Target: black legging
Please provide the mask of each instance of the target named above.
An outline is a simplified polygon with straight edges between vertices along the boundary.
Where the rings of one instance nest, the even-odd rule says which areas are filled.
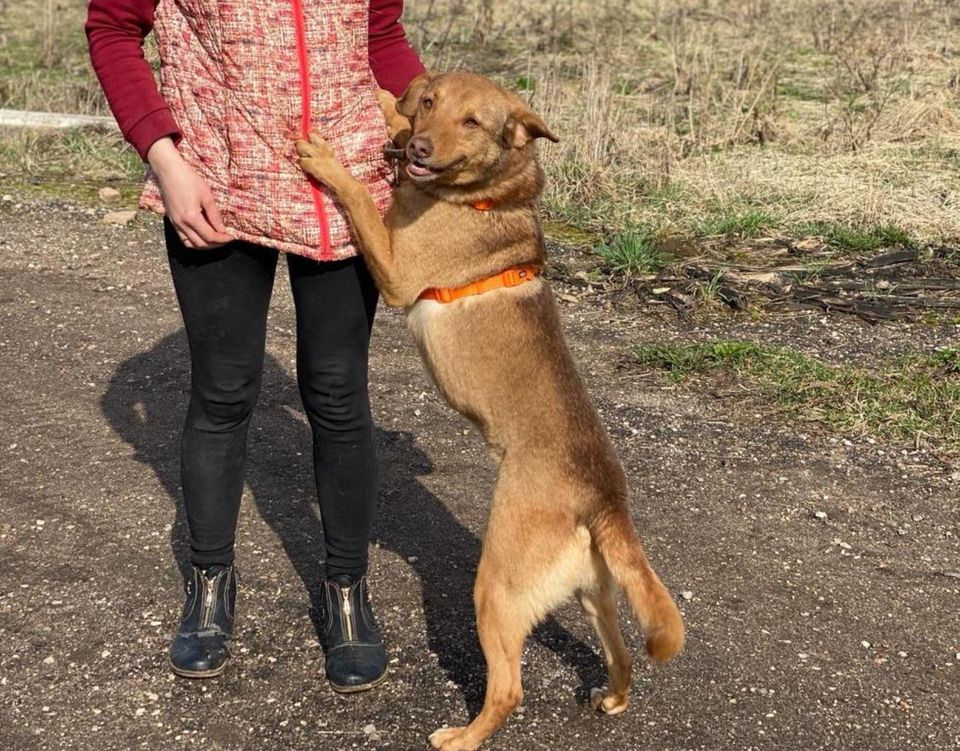
[[[191,396],[182,438],[181,461],[182,486],[194,565],[204,566],[233,561],[235,532],[243,486],[247,430],[261,384],[267,314],[279,252],[241,241],[213,250],[187,249],[167,222],[165,238],[170,265],[191,351],[192,365]],[[369,537],[377,499],[378,471],[367,385],[368,342],[379,294],[361,258],[321,263],[288,253],[287,260],[297,319],[297,374],[300,393],[313,436],[315,474],[327,552],[327,576],[365,574]]]

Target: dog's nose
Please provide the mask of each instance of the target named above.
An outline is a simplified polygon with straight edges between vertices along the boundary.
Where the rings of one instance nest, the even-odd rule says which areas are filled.
[[[408,147],[411,157],[420,159],[427,158],[432,154],[433,148],[430,139],[424,136],[415,136],[409,142]]]

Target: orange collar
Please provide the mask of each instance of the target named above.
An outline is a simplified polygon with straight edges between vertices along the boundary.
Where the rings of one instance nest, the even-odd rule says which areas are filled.
[[[480,211],[489,211],[494,208],[494,203],[493,199],[486,198],[488,199],[481,199],[470,204],[469,205],[473,208]]]
[[[443,303],[449,303],[461,298],[480,294],[497,289],[514,287],[534,279],[540,272],[539,267],[530,265],[510,268],[493,276],[460,287],[438,288],[431,288],[422,292],[418,299],[423,300],[433,300]]]

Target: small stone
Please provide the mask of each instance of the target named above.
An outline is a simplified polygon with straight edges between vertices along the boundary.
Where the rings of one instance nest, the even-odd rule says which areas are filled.
[[[871,647],[871,643],[867,640],[863,640],[862,642],[861,640],[861,645],[864,649],[868,649]]]
[[[406,559],[408,563],[413,564],[417,563],[419,560],[418,556],[412,555],[407,557],[407,559]]]
[[[102,223],[124,226],[128,224],[137,216],[137,210],[123,210],[121,211],[109,212],[101,219]]]
[[[826,512],[817,510],[814,514],[815,517],[819,519],[823,520],[827,519],[828,516]]]
[[[908,653],[902,650],[897,652],[897,656],[901,658],[906,658],[908,655]]]
[[[363,728],[363,732],[366,736],[377,732],[375,725],[371,723],[364,726]]]
[[[120,192],[114,188],[110,187],[103,187],[98,192],[99,197],[102,202],[109,203],[118,201],[121,197]]]
[[[51,655],[43,659],[43,663],[47,665],[51,665],[55,663],[55,658]]]
[[[684,600],[689,601],[693,599],[694,594],[692,591],[686,590],[688,591],[683,591],[681,592],[681,596]]]
[[[101,654],[101,657],[105,659],[111,655],[111,652],[108,650],[103,650]]]
[[[12,202],[13,200],[13,196],[9,194],[4,194],[2,197],[2,201],[5,202]]]

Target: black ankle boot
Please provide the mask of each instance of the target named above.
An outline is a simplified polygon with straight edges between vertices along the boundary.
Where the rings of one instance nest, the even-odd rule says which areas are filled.
[[[387,673],[387,657],[382,638],[371,608],[365,577],[355,581],[345,574],[325,581],[325,599],[324,628],[326,643],[326,674],[334,690],[343,693],[357,692],[373,688],[385,680]]]
[[[234,564],[224,566],[213,566],[206,569],[194,566],[191,581],[186,582],[186,600],[179,629],[172,642],[170,652],[170,662],[173,672],[181,676],[193,678],[204,678],[219,675],[223,670],[229,656],[228,641],[233,629],[237,583],[237,577]]]

